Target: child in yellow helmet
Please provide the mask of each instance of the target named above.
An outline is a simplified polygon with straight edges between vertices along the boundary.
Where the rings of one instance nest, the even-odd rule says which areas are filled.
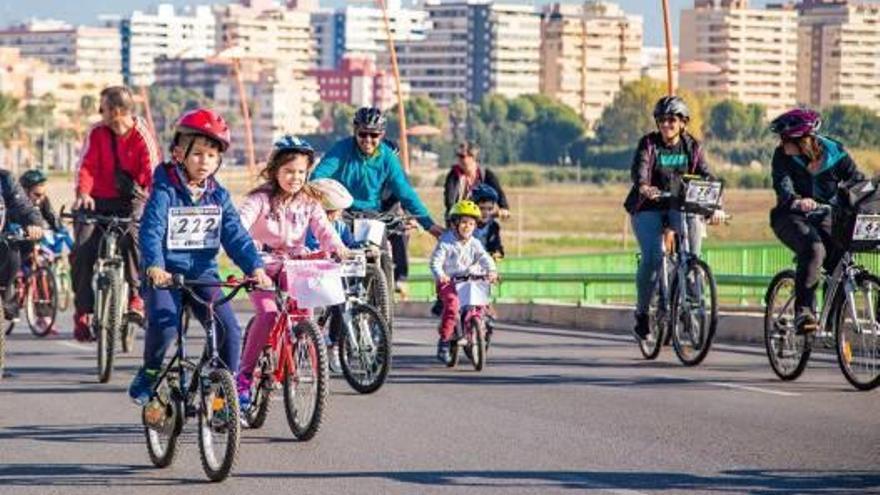
[[[455,204],[450,211],[450,228],[442,234],[430,258],[430,268],[434,277],[438,295],[443,304],[437,352],[438,359],[447,365],[450,360],[450,340],[454,332],[456,320],[459,313],[459,302],[453,277],[475,273],[487,274],[490,282],[497,280],[497,273],[495,263],[482,244],[473,234],[481,214],[479,207],[473,201],[465,200]]]

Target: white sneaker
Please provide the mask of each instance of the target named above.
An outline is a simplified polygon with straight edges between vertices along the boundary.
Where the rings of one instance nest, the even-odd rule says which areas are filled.
[[[328,361],[328,366],[330,370],[335,373],[340,373],[342,372],[340,360],[338,350],[338,346],[334,345],[327,347]]]

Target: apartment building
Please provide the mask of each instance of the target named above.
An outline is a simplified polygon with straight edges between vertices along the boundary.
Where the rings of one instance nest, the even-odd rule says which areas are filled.
[[[700,65],[717,68],[716,70],[680,70],[679,77],[681,88],[704,92],[720,98],[733,98],[745,103],[755,103],[765,105],[769,115],[780,112],[795,104],[797,94],[798,25],[797,12],[792,5],[769,5],[764,9],[750,8],[748,0],[695,0],[693,9],[682,10],[680,28],[680,64],[682,68]]]
[[[80,26],[75,27],[64,22],[51,20],[41,21],[35,20],[0,31],[0,46],[17,48],[22,57],[35,58],[44,61],[55,70],[78,72],[90,75],[104,76],[121,74],[121,43],[118,31],[111,28]]]
[[[246,1],[241,4],[217,5],[215,9],[217,28],[217,38],[216,45],[219,50],[234,48],[241,57],[282,61],[300,72],[304,72],[314,67],[316,63],[316,42],[312,35],[311,14],[308,10],[296,10],[285,7],[276,7],[270,2],[250,6]]]
[[[555,97],[575,110],[590,127],[599,119],[604,108],[611,103],[623,84],[641,77],[642,60],[643,21],[641,17],[627,14],[615,3],[589,0],[580,5],[558,3],[545,7],[542,17],[541,30],[541,93]]]
[[[411,93],[425,95],[446,106],[456,98],[478,103],[486,93],[498,93],[509,97],[538,92],[540,88],[540,14],[530,5],[510,5],[476,0],[442,1],[429,1],[424,4],[430,26],[423,41],[399,42],[398,53],[401,78],[410,85]]]
[[[799,5],[800,13],[798,21],[798,68],[797,99],[801,103],[817,107],[838,104],[861,105],[880,113],[880,4],[864,2],[816,0],[805,0]]]
[[[320,11],[312,13],[312,24],[318,44],[318,65],[323,69],[337,68],[346,54],[373,55],[374,60],[378,55],[387,53],[387,37],[382,10],[376,7],[376,1],[363,1],[347,2],[345,7]],[[386,1],[390,29],[396,42],[423,40],[428,27],[427,12],[423,10],[402,8],[400,0]]]
[[[325,102],[349,104],[356,107],[367,106],[373,106],[383,109],[388,109],[396,103],[394,81],[390,71],[379,69],[370,56],[366,55],[345,54],[338,67],[333,69],[319,68],[313,70],[308,73],[316,78],[320,89],[321,101]]]
[[[151,12],[135,11],[131,14],[116,20],[108,21],[108,24],[118,26],[122,41],[122,71],[126,84],[134,86],[143,86],[152,84],[155,79],[155,60],[161,56],[206,58],[214,54],[216,50],[215,33],[215,19],[210,7],[204,5],[183,9],[178,14],[172,4],[160,4]]]

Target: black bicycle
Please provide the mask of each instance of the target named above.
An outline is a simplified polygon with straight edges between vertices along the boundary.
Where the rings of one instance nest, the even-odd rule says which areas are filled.
[[[210,481],[221,481],[228,477],[236,461],[241,433],[241,422],[237,392],[232,373],[218,356],[215,309],[233,299],[242,289],[251,290],[256,287],[256,281],[231,279],[226,282],[194,280],[184,280],[182,276],[175,275],[170,286],[162,289],[180,289],[183,293],[185,310],[181,311],[178,328],[176,353],[160,374],[149,401],[142,410],[142,418],[150,460],[157,467],[163,468],[171,465],[178,450],[179,438],[186,420],[194,416],[198,416],[198,442],[203,470]],[[205,347],[198,361],[187,357],[184,339],[189,323],[189,306],[194,302],[208,308],[208,317],[203,323],[206,334]],[[224,297],[212,301],[203,299],[193,290],[200,287],[221,287],[231,289]]]
[[[80,210],[74,213],[61,213],[61,218],[70,219],[77,223],[99,225],[103,231],[99,249],[99,255],[95,263],[92,285],[95,293],[94,315],[92,319],[92,333],[97,341],[97,367],[99,383],[108,383],[112,374],[116,342],[118,338],[123,352],[131,352],[138,323],[127,316],[127,305],[131,289],[125,278],[125,263],[118,245],[121,238],[132,228],[138,225],[132,218],[98,214],[90,211]]]

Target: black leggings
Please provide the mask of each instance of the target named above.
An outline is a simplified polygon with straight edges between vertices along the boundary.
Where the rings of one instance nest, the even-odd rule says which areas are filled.
[[[796,254],[797,264],[795,282],[795,307],[797,315],[807,311],[813,312],[816,307],[815,293],[820,279],[822,265],[829,274],[835,267],[843,255],[843,248],[832,238],[832,218],[827,214],[822,220],[810,221],[801,213],[775,209],[770,213],[771,227],[778,238]]]

